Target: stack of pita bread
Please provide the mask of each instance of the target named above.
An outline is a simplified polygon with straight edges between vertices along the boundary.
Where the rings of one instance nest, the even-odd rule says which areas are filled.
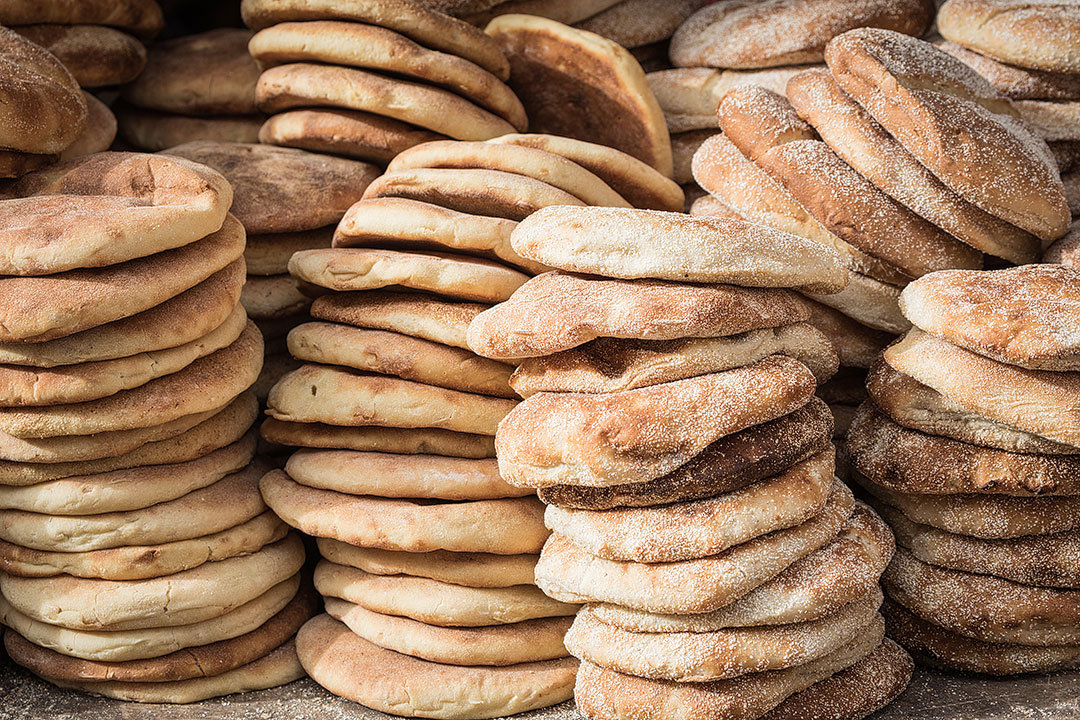
[[[134,82],[124,88],[121,102],[116,109],[121,137],[134,148],[147,151],[156,151],[197,140],[246,143],[256,143],[263,119],[255,107],[255,86],[259,76],[258,68],[247,51],[251,33],[243,29],[223,28],[157,43],[150,50],[145,69]]]
[[[145,67],[147,53],[143,43],[151,39],[164,28],[164,20],[161,9],[155,0],[126,0],[121,3],[110,0],[87,0],[80,2],[65,0],[11,0],[0,5],[0,25],[9,27],[36,44],[46,48],[66,66],[81,87],[96,88],[117,86],[134,80]]]
[[[288,271],[288,261],[295,251],[330,247],[335,226],[348,208],[358,201],[379,171],[367,163],[294,149],[264,145],[203,141],[184,144],[164,151],[210,167],[221,173],[233,187],[232,213],[246,229],[247,241],[244,253],[247,275],[240,301],[265,338],[266,359],[254,392],[264,402],[271,386],[283,375],[299,366],[289,354],[284,342],[287,332],[305,320],[311,300],[300,292]]]
[[[849,273],[840,255],[819,243],[742,221],[625,209],[560,207],[541,210],[517,225],[511,245],[522,256],[558,269],[526,282],[508,301],[478,315],[468,330],[469,346],[485,357],[519,364],[509,382],[525,398],[499,425],[496,442],[500,473],[513,486],[539,489],[550,535],[535,571],[537,584],[556,601],[586,603],[566,637],[567,648],[581,660],[575,693],[578,709],[592,720],[632,717],[774,718],[812,716],[863,717],[893,699],[907,683],[912,665],[903,651],[883,637],[878,580],[894,549],[889,528],[833,475],[832,418],[814,388],[837,369],[838,360],[826,337],[806,322],[810,313],[793,288],[828,294],[843,289]]]
[[[693,156],[694,178],[713,196],[700,202],[691,212],[733,214],[815,240],[844,254],[853,273],[847,290],[831,296],[808,294],[814,324],[833,340],[846,371],[820,391],[836,412],[841,433],[863,396],[863,371],[891,338],[910,327],[896,305],[901,288],[913,279],[940,269],[981,269],[984,252],[1012,263],[1032,262],[1044,244],[1064,234],[1070,220],[1063,187],[1046,144],[1019,119],[1010,101],[967,66],[928,43],[890,30],[861,28],[831,39],[824,52],[828,69],[808,70],[789,79],[785,97],[760,87],[739,87],[724,96],[718,111],[722,134],[709,138]]]
[[[311,610],[312,599],[297,594],[303,544],[263,503],[257,486],[264,467],[254,462],[256,402],[248,390],[262,367],[262,338],[238,302],[244,278],[244,228],[227,212],[233,195],[228,182],[215,171],[180,158],[104,152],[32,173],[5,187],[0,202],[0,470],[0,620],[9,627],[4,640],[11,658],[53,683],[111,697],[154,702],[182,702],[288,682],[303,674],[290,638]]]
[[[850,429],[849,444],[859,479],[894,528],[900,548],[884,576],[890,634],[929,665],[1000,675],[1080,667],[1080,422],[1080,351],[1076,331],[1080,317],[1080,271],[1058,265],[1032,265],[989,272],[953,271],[930,274],[909,285],[900,297],[901,308],[915,327],[877,360],[868,380],[871,400],[861,407]]]
[[[409,0],[382,0],[360,3],[342,3],[331,0],[243,0],[242,11],[246,25],[257,31],[249,46],[251,54],[263,70],[257,85],[258,108],[271,115],[260,132],[261,142],[340,154],[385,165],[399,152],[419,143],[440,139],[481,140],[527,129],[525,110],[506,82],[510,67],[495,41],[473,26]]]

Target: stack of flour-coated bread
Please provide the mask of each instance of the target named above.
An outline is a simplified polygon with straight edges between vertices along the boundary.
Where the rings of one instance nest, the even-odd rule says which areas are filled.
[[[525,399],[500,424],[495,440],[500,472],[511,485],[539,489],[550,535],[536,569],[536,582],[551,598],[585,604],[566,637],[567,648],[581,661],[575,693],[578,709],[592,720],[695,715],[748,719],[843,711],[845,717],[863,717],[890,701],[907,685],[911,659],[884,636],[879,578],[895,548],[887,526],[833,475],[832,417],[814,389],[839,366],[827,337],[806,322],[810,312],[792,288],[828,294],[843,290],[849,274],[843,257],[823,244],[742,221],[627,209],[559,207],[543,209],[516,226],[511,247],[524,257],[559,269],[530,279],[508,301],[478,315],[469,328],[469,345],[482,356],[519,364],[509,382]]]
[[[341,220],[332,247],[294,253],[288,267],[302,289],[316,296],[310,310],[313,320],[289,332],[288,349],[302,367],[284,377],[270,392],[263,438],[278,444],[303,448],[261,482],[265,501],[290,524],[317,538],[322,558],[314,579],[328,612],[311,623],[298,638],[301,661],[315,680],[333,692],[386,712],[415,715],[441,706],[446,716],[495,717],[554,704],[571,697],[576,665],[562,644],[576,607],[547,598],[534,584],[533,568],[546,537],[542,506],[532,489],[513,486],[499,478],[493,440],[499,421],[516,405],[509,379],[514,366],[474,355],[465,342],[468,325],[483,310],[506,299],[532,275],[550,269],[513,251],[509,237],[519,220],[548,205],[632,205],[628,198],[651,207],[681,207],[680,188],[648,165],[613,148],[547,135],[509,135],[496,142],[434,141],[402,152]],[[363,679],[354,672],[357,666],[369,669]]]
[[[895,532],[900,548],[885,574],[890,634],[929,664],[989,674],[1012,674],[1080,667],[1080,571],[1075,563],[1080,542],[1080,350],[1075,333],[1080,316],[1080,271],[1058,265],[1034,265],[995,271],[949,271],[930,274],[909,285],[901,296],[901,308],[915,327],[883,352],[870,373],[869,397],[850,428],[849,443],[859,482],[873,497]]]
[[[681,184],[693,183],[691,160],[694,153],[708,137],[718,133],[716,107],[730,89],[743,85],[757,85],[783,95],[789,78],[801,72],[822,65],[826,43],[838,34],[860,27],[879,27],[916,36],[924,34],[933,20],[934,4],[928,0],[876,0],[872,2],[843,0],[814,4],[772,0],[750,3],[738,0],[711,3],[690,16],[673,37],[670,55],[674,68],[650,73],[648,78],[667,119],[675,162],[675,180]]]
[[[0,613],[8,654],[54,684],[130,700],[179,702],[282,684],[303,675],[291,638],[311,611],[312,597],[299,591],[303,544],[263,503],[257,484],[265,469],[254,457],[257,403],[249,391],[262,368],[263,340],[239,302],[244,278],[244,230],[228,212],[233,193],[221,174],[183,159],[142,154],[103,153],[34,172],[5,187],[0,205],[0,471]]]
[[[853,278],[845,292],[829,296],[808,295],[814,323],[830,336],[848,370],[822,390],[844,427],[862,394],[862,373],[886,342],[909,327],[896,302],[903,285],[928,272],[950,268],[975,269],[982,267],[984,253],[1018,264],[1037,260],[1043,244],[1064,235],[1070,219],[1063,186],[1046,144],[1021,121],[1010,101],[966,65],[922,40],[882,29],[856,29],[832,39],[824,50],[828,69],[812,69],[789,79],[786,98],[759,87],[738,88],[724,97],[718,111],[722,133],[707,140],[693,158],[695,178],[716,200],[701,212],[727,212],[807,237],[837,249],[848,259]]]

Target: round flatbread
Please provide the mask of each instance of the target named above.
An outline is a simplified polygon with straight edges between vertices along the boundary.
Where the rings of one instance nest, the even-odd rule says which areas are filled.
[[[66,161],[105,151],[111,147],[116,137],[117,131],[117,121],[110,108],[99,100],[95,96],[84,90],[83,94],[88,108],[88,119],[87,126],[79,137],[61,153],[60,160]]]
[[[385,166],[400,152],[417,144],[446,139],[445,136],[390,118],[368,112],[328,108],[292,110],[276,113],[265,121],[258,133],[259,142],[351,157]]]
[[[243,115],[194,117],[141,109],[126,103],[118,102],[113,107],[118,123],[119,136],[125,142],[138,149],[148,152],[156,152],[190,142],[202,140],[220,142],[249,143],[259,142],[259,133],[265,118],[261,115]]]
[[[986,0],[955,0],[942,6],[938,19],[938,27],[943,36],[986,55],[1011,64],[1048,71],[1074,73],[1080,72],[1080,54],[1066,38],[1080,32],[1080,11],[1070,2],[1045,2],[1031,3],[1008,0],[1004,2],[990,2]]]
[[[466,334],[470,324],[488,305],[450,301],[424,295],[387,291],[370,290],[362,292],[336,293],[321,296],[314,301],[310,312],[313,318],[365,328],[394,332],[453,347],[468,349]]]
[[[401,454],[428,454],[469,458],[495,458],[494,438],[490,436],[455,432],[433,428],[418,428],[412,429],[372,426],[344,427],[315,423],[282,422],[268,417],[259,429],[267,441],[288,446],[385,452]]]
[[[122,85],[135,80],[146,66],[147,52],[145,46],[137,39],[125,32],[101,25],[89,24],[37,24],[12,27],[15,31],[32,42],[43,47],[59,59],[70,72],[81,87],[88,88]]]
[[[34,0],[15,0],[5,5],[0,16],[0,25],[21,25],[46,23],[70,25],[79,24],[104,25],[125,29],[144,39],[149,39],[162,30],[164,23],[162,11],[159,5],[152,0],[120,0],[116,2],[82,2],[78,3],[56,2],[38,2]]]
[[[331,247],[334,228],[331,224],[324,227],[306,231],[277,233],[257,235],[248,235],[244,255],[248,275],[269,276],[287,274],[288,261],[296,251]]]
[[[311,299],[297,287],[297,282],[287,273],[278,275],[264,276],[249,276],[241,292],[241,303],[250,317],[254,320],[262,321],[269,320],[287,320],[294,317],[298,323],[303,318],[304,311],[310,306]]]
[[[336,564],[357,568],[371,574],[388,576],[401,575],[425,578],[468,587],[505,587],[534,584],[534,569],[538,554],[498,555],[487,553],[464,553],[445,551],[414,553],[359,547],[328,538],[317,538],[318,549],[324,558]]]

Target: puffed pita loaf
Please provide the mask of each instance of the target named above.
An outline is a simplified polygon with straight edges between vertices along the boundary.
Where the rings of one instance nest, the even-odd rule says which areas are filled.
[[[651,481],[592,488],[569,485],[556,485],[540,488],[539,495],[544,502],[560,507],[590,510],[606,510],[618,507],[646,507],[702,498],[737,490],[782,471],[790,466],[826,449],[831,441],[833,430],[833,415],[824,402],[815,397],[798,409],[777,419],[726,436],[709,445],[696,456],[670,474]]]
[[[323,557],[333,563],[357,568],[371,574],[388,576],[401,575],[424,578],[471,587],[505,587],[534,584],[534,569],[538,554],[498,555],[487,553],[465,553],[445,551],[414,553],[359,547],[328,538],[317,538],[317,544]]]
[[[262,321],[269,320],[281,320],[286,321],[291,318],[302,319],[304,313],[311,303],[311,299],[298,288],[296,280],[287,273],[268,276],[249,276],[242,290],[241,302],[249,316],[254,320]]]
[[[1080,27],[1080,11],[1070,2],[1047,2],[1029,3],[1012,0],[1004,2],[990,2],[986,0],[954,0],[941,7],[938,19],[939,30],[946,38],[1007,63],[1049,71],[1075,73],[1080,72],[1080,54],[1068,38],[1074,36]]]
[[[267,417],[260,428],[263,438],[270,442],[288,446],[413,454],[417,453],[469,458],[495,458],[494,440],[493,436],[455,432],[434,428],[401,428],[370,426],[345,427],[314,423],[283,422]]]
[[[270,510],[240,524],[205,536],[153,545],[135,545],[82,552],[53,552],[26,548],[0,540],[0,570],[21,577],[51,577],[60,575],[111,580],[138,580],[168,575],[197,567],[202,564],[254,552],[266,545],[284,538],[289,528]]]
[[[480,627],[511,624],[538,618],[573,616],[578,607],[551,599],[533,585],[521,585],[502,588],[474,588],[417,577],[372,575],[358,569],[333,564],[323,560],[316,566],[315,585],[322,595],[347,600],[373,611],[411,618],[418,621],[443,627]]]
[[[1050,242],[1068,231],[1069,216],[1062,186],[1046,144],[1017,119],[1012,103],[972,69],[928,43],[887,31],[861,27],[832,40],[826,50],[826,61],[841,87],[938,178],[965,200]]]
[[[179,651],[158,657],[140,660],[109,662],[78,659],[32,644],[16,632],[5,633],[4,643],[10,655],[33,672],[61,680],[98,682],[105,681],[160,683],[214,676],[256,660],[287,641],[316,610],[318,596],[305,585],[284,608],[256,629],[231,639]]]
[[[1080,342],[1072,330],[1080,319],[1080,270],[1050,265],[1031,265],[987,272],[951,271],[937,273],[911,284],[901,295],[901,310],[919,329],[973,352],[1013,365],[1031,369],[1068,371],[1080,369]]]
[[[442,627],[426,624],[404,617],[373,612],[359,605],[335,598],[327,598],[325,612],[347,626],[360,637],[382,648],[435,663],[464,666],[491,666],[500,667],[521,663],[542,661],[568,657],[562,639],[572,622],[571,618],[542,618],[501,625],[464,628]]]
[[[134,147],[147,152],[156,152],[189,142],[204,140],[219,142],[250,143],[258,142],[260,130],[264,122],[264,115],[235,115],[194,117],[142,109],[122,102],[118,102],[112,107],[117,118],[119,138]]]
[[[445,136],[387,117],[367,112],[334,108],[312,108],[291,110],[274,114],[263,123],[257,134],[258,142],[346,156],[384,166],[399,152],[419,143],[445,139]]]
[[[314,301],[311,310],[312,318],[361,327],[395,332],[450,346],[467,349],[466,334],[471,321],[489,306],[476,303],[456,302],[429,296],[388,291],[369,290],[364,292],[337,293],[321,296]]]
[[[807,320],[808,312],[792,291],[774,288],[743,288],[727,285],[691,285],[658,280],[615,280],[555,271],[528,280],[505,302],[477,316],[470,325],[467,338],[473,352],[495,359],[512,359],[550,355],[602,337],[650,340],[729,336],[760,328],[773,327]]]
[[[428,47],[462,57],[479,65],[504,80],[509,77],[509,66],[496,44],[482,32],[466,23],[443,14],[424,9],[420,4],[406,0],[382,0],[378,2],[343,6],[333,0],[245,0],[240,6],[245,25],[256,31],[283,22],[322,20],[347,20],[395,30]]]
[[[589,611],[601,622],[633,632],[705,632],[729,628],[783,625],[820,619],[875,591],[880,577],[896,549],[893,535],[888,525],[867,506],[857,502],[854,511],[834,538],[822,547],[799,559],[778,575],[735,601],[712,612],[677,615],[657,614],[605,603],[587,605]]]
[[[433,663],[385,650],[358,637],[345,626],[327,615],[319,615],[303,627],[297,637],[297,648],[305,670],[321,685],[336,694],[382,712],[428,718],[474,720],[500,717],[557,704],[573,697],[574,675],[578,663],[570,658],[496,668],[472,668]],[[357,682],[357,667],[365,670],[365,681]]]
[[[781,417],[808,403],[816,384],[811,374],[800,362],[774,355],[751,366],[609,395],[543,393],[535,395],[513,409],[501,424],[496,439],[500,471],[508,483],[534,487],[568,484],[598,487],[649,480],[664,476],[690,461],[713,442],[729,434]]]
[[[98,448],[98,452],[88,454],[98,456],[90,459],[73,459],[61,457],[38,458],[30,462],[0,461],[0,485],[24,486],[77,475],[89,475],[142,466],[183,462],[196,459],[239,440],[253,423],[258,413],[258,403],[250,393],[242,393],[223,408],[207,414],[200,422],[201,413],[190,420],[185,418],[179,427],[190,426],[163,439],[132,443],[133,447],[125,451],[126,442],[113,447]]]
[[[134,631],[78,631],[38,622],[17,612],[4,598],[0,597],[0,615],[8,626],[35,644],[69,656],[87,660],[110,662],[137,660],[157,657],[188,648],[226,640],[251,632],[282,610],[296,594],[300,584],[300,576],[296,576],[279,584],[263,595],[218,618],[182,626],[149,629]]]
[[[0,539],[25,547],[48,551],[79,552],[135,545],[152,545],[203,536],[236,526],[264,512],[266,507],[258,492],[258,479],[266,470],[259,462],[241,471],[228,475],[212,485],[192,492],[175,500],[136,510],[85,516],[54,516],[10,510],[0,511],[4,521],[0,534]]]
[[[825,656],[850,642],[872,624],[884,625],[877,612],[882,600],[881,592],[876,588],[865,596],[820,619],[787,625],[734,628],[701,632],[631,632],[603,623],[591,613],[588,606],[579,613],[566,636],[566,647],[576,658],[603,668],[639,677],[688,683],[700,683],[795,667]]]
[[[34,24],[11,27],[18,33],[32,42],[46,49],[64,64],[81,87],[90,88],[123,85],[135,80],[145,67],[147,52],[142,42],[126,32],[106,26],[93,24]]]
[[[837,481],[829,502],[821,513],[801,525],[776,532],[732,548],[719,555],[680,562],[649,564],[605,560],[584,552],[558,534],[552,535],[545,546],[536,569],[536,583],[550,596],[565,602],[605,602],[654,613],[683,614],[711,612],[732,603],[775,577],[799,559],[823,547],[835,537],[855,507],[851,491]]]
[[[505,301],[528,279],[527,275],[497,263],[465,256],[431,252],[426,253],[356,248],[332,248],[297,252],[289,261],[289,273],[299,281],[338,292],[380,289],[388,287],[402,287],[467,301],[492,303]]]
[[[549,533],[543,525],[543,506],[537,499],[530,497],[450,502],[438,502],[356,495],[308,487],[291,480],[283,471],[272,471],[259,482],[264,500],[289,524],[317,537],[328,537],[359,546],[410,552],[445,550],[457,552],[489,552],[497,554],[538,553]]]
[[[0,17],[0,23],[5,25],[52,24],[76,25],[83,24],[112,26],[127,30],[144,39],[149,39],[162,30],[164,23],[161,7],[151,0],[120,0],[113,2],[96,1],[75,3],[57,2],[40,3],[33,0],[16,0],[6,4]]]
[[[1080,458],[1070,455],[1027,454],[983,447],[945,437],[927,434],[907,428],[891,419],[869,400],[858,409],[847,437],[847,446],[855,467],[877,484],[899,492],[936,495],[962,493],[998,494],[1024,496],[1035,495],[1044,496],[1080,494]]]
[[[459,432],[493,435],[498,424],[516,404],[512,400],[451,390],[386,376],[367,375],[329,366],[306,364],[281,380],[270,393],[267,413],[274,419],[290,422],[317,422],[345,426],[361,426],[372,425],[403,428],[437,428]]]
[[[698,338],[664,341],[638,341],[601,338],[573,349],[542,358],[530,358],[522,361],[508,382],[524,399],[539,392],[618,392],[746,366],[775,354],[794,358],[809,368],[820,384],[836,372],[840,363],[829,339],[807,323],[796,323],[775,328],[766,328],[723,338]]]
[[[42,277],[5,277],[0,280],[0,294],[6,300],[0,307],[0,316],[4,327],[0,342],[38,342],[55,339],[133,315],[158,305],[193,287],[242,256],[244,241],[243,227],[234,219],[228,217],[220,230],[202,239],[175,249],[101,269],[79,269]]]
[[[960,44],[948,40],[934,43],[937,47],[962,61],[973,68],[993,85],[1011,99],[1074,100],[1080,97],[1080,78],[1074,73],[1063,73],[1039,70],[1006,63],[996,60],[988,55],[969,49]]]
[[[1080,102],[1070,101],[1017,100],[1013,102],[1021,117],[1034,131],[1039,136],[1048,142],[1055,141],[1071,141],[1080,140]],[[1076,203],[1070,190],[1068,178],[1062,178],[1066,188],[1066,197],[1071,211],[1075,213]]]
[[[511,64],[511,85],[525,106],[533,131],[576,138],[615,147],[647,163],[669,179],[673,172],[670,142],[662,111],[647,83],[644,71],[627,49],[598,35],[566,26],[549,19],[521,14],[502,15],[488,23],[486,30],[499,44]],[[568,114],[559,107],[571,97],[578,111]]]
[[[633,279],[646,278],[701,283],[728,283],[745,287],[797,287],[823,293],[838,292],[847,284],[847,271],[842,256],[813,241],[741,221],[635,209],[550,207],[540,210],[519,223],[510,239],[517,253],[564,271],[590,273],[614,278]]]
[[[40,622],[78,630],[112,631],[133,630],[189,624],[218,617],[254,599],[298,572],[304,561],[304,550],[298,534],[291,534],[286,538],[248,554],[201,565],[173,575],[134,582],[71,577],[23,578],[0,573],[0,580],[6,600],[18,611]]]
[[[404,456],[391,453],[301,449],[291,455],[285,467],[287,473],[295,482],[310,488],[335,491],[352,495],[367,495],[385,498],[438,499],[452,501],[483,500],[530,496],[532,491],[510,485],[499,476],[497,464],[493,459],[471,459],[417,454]]]
[[[540,149],[559,155],[573,161],[598,176],[635,207],[658,210],[679,211],[684,207],[683,190],[671,179],[650,165],[623,151],[606,145],[553,134],[510,134],[492,139],[488,142],[518,145]]]

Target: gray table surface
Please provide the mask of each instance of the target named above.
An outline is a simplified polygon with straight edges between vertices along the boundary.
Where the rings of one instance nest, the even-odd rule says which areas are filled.
[[[280,688],[237,695],[190,705],[144,705],[97,698],[54,688],[0,657],[0,720],[385,720],[390,717],[328,694],[308,678]],[[950,675],[919,668],[906,692],[894,703],[873,716],[873,720],[1080,720],[1080,672],[1006,679]],[[581,720],[570,702],[559,706],[518,716],[522,720]]]

